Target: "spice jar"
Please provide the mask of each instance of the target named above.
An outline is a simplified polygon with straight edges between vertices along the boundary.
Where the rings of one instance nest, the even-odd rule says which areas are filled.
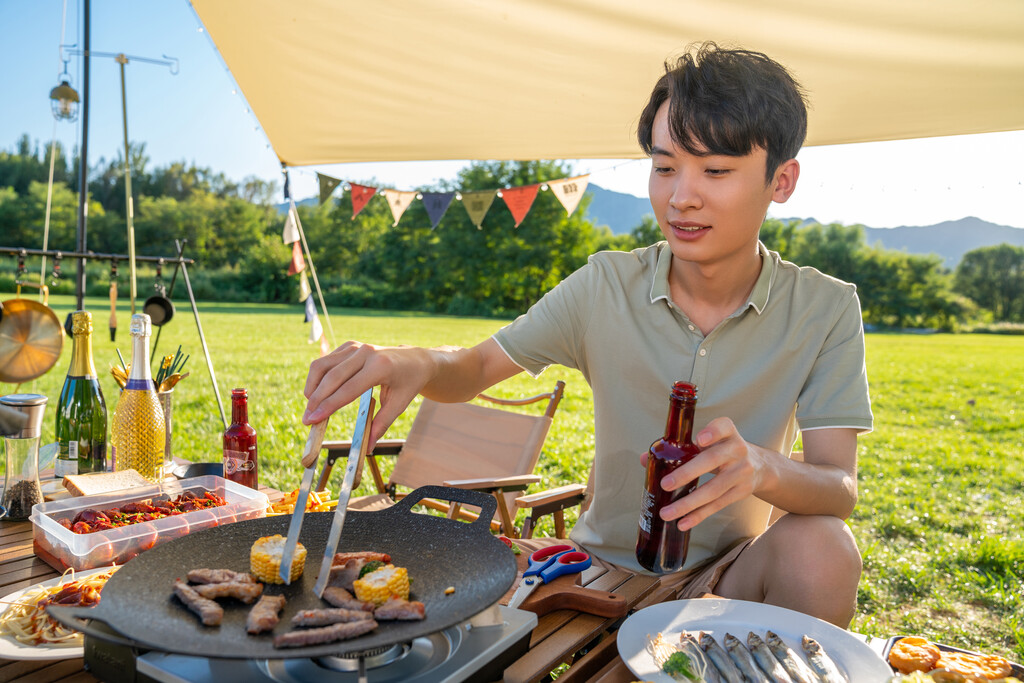
[[[2,501],[2,505],[6,510],[5,520],[20,521],[28,519],[34,504],[44,502],[38,476],[38,452],[42,421],[47,401],[46,396],[35,394],[11,394],[0,398],[0,404],[26,414],[27,419],[20,431],[4,436],[6,455],[5,483]]]

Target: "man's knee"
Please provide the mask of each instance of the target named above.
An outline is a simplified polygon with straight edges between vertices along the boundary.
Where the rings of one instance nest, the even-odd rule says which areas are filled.
[[[809,582],[827,589],[849,589],[855,592],[862,568],[861,556],[852,533],[844,521],[833,516],[806,516],[789,514],[779,520],[777,532],[783,537],[778,539],[780,548],[787,548],[780,555],[780,559],[789,564]]]

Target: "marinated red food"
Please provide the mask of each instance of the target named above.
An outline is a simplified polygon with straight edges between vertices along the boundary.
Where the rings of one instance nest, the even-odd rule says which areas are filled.
[[[57,523],[77,534],[87,534],[183,514],[194,511],[224,506],[228,502],[223,498],[210,491],[204,491],[201,496],[191,491],[186,491],[173,500],[140,501],[128,503],[118,508],[107,509],[102,511],[90,508],[81,511],[72,519],[65,518],[57,519]]]

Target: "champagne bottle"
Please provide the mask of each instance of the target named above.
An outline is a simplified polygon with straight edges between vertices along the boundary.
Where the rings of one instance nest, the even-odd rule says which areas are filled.
[[[58,400],[56,415],[55,433],[58,449],[54,474],[58,478],[68,475],[105,471],[106,465],[108,416],[105,402],[92,357],[92,314],[83,310],[72,313],[73,346],[70,366]]]
[[[115,470],[135,469],[143,476],[155,482],[162,478],[165,446],[165,427],[164,416],[150,371],[149,339],[151,334],[151,321],[149,315],[136,314],[131,317],[130,330],[132,349],[129,379],[117,402],[111,432]]]
[[[645,489],[642,495],[636,554],[639,564],[649,571],[661,574],[677,571],[684,566],[688,548],[689,531],[678,531],[677,520],[665,521],[659,515],[661,508],[692,492],[698,483],[694,480],[672,491],[662,489],[661,481],[665,476],[697,455],[701,450],[691,440],[698,389],[691,383],[678,381],[673,386],[665,435],[650,447],[647,463]]]
[[[225,478],[256,490],[258,486],[257,461],[257,431],[248,423],[247,390],[243,388],[237,388],[232,391],[232,423],[223,436],[223,461]]]

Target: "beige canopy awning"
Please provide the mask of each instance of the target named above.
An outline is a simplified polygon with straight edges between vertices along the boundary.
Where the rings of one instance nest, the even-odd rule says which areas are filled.
[[[637,117],[666,60],[692,42],[706,40],[763,51],[790,68],[808,91],[812,102],[808,144],[817,145],[1024,129],[1024,1],[1008,0],[564,0],[190,0],[266,132],[280,160],[290,166],[348,162],[409,160],[626,158],[642,156],[633,136]]]

